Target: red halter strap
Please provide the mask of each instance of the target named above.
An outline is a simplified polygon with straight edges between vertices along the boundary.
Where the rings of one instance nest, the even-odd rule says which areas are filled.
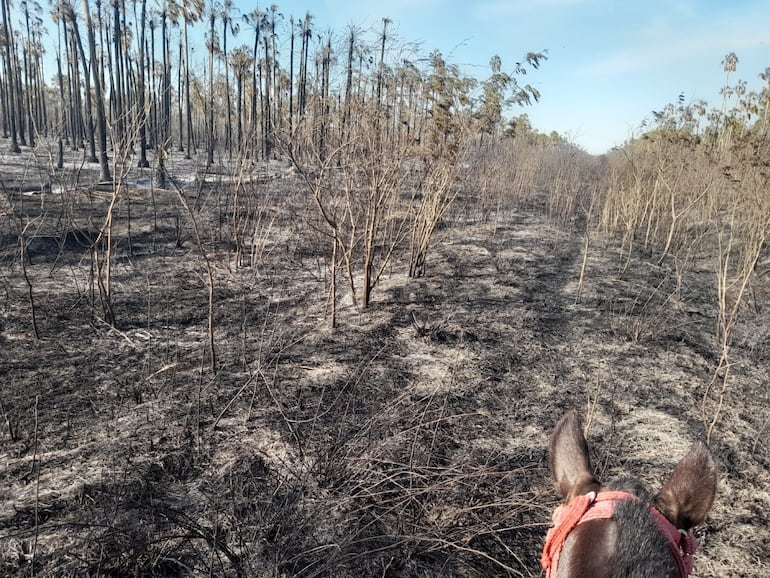
[[[636,495],[620,491],[604,491],[597,494],[593,492],[576,497],[570,504],[557,507],[553,515],[554,526],[548,532],[540,563],[546,571],[546,578],[555,578],[561,550],[570,532],[579,524],[591,520],[613,518],[617,501],[623,500],[640,500]],[[650,511],[658,529],[666,539],[677,563],[682,578],[687,578],[693,570],[693,556],[699,543],[692,532],[680,531],[652,505]]]

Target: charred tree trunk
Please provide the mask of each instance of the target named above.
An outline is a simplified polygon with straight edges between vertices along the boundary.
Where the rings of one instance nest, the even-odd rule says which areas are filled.
[[[290,139],[290,146],[293,146],[293,125],[294,107],[293,96],[294,74],[294,51],[295,39],[294,20],[291,16],[290,21],[291,38],[290,36],[290,53],[289,76],[288,88],[289,92],[288,96],[289,102],[288,125]]]
[[[185,69],[185,102],[187,125],[187,147],[185,157],[185,159],[191,159],[192,143],[192,134],[193,130],[190,91],[189,51],[188,34],[188,26],[186,18],[183,24],[185,51],[184,67]]]
[[[112,104],[114,112],[115,132],[113,146],[116,152],[119,153],[123,150],[127,143],[125,142],[124,91],[122,68],[122,40],[121,21],[120,0],[112,0],[113,18],[113,63],[110,67],[111,83],[115,88],[113,93],[114,101]]]
[[[209,18],[210,20],[209,59],[209,84],[208,115],[207,148],[207,168],[211,168],[214,163],[215,134],[214,127],[214,55],[216,46],[215,29],[215,25],[216,15],[213,2],[211,1]]]
[[[91,65],[91,70],[94,82],[94,92],[97,121],[97,128],[96,132],[99,140],[99,160],[101,176],[101,180],[107,182],[112,181],[107,152],[107,132],[105,108],[104,95],[102,87],[96,51],[96,47],[94,31],[88,4],[88,0],[82,0],[82,4],[88,39]]]
[[[149,162],[146,155],[147,143],[147,109],[145,101],[145,78],[144,55],[145,40],[146,20],[146,0],[141,0],[141,13],[139,25],[140,35],[138,57],[139,69],[138,84],[138,97],[139,101],[138,112],[139,133],[140,141],[140,157],[138,163],[139,168],[149,168]]]
[[[73,48],[80,55],[80,59],[84,69],[83,75],[85,87],[85,92],[86,130],[89,143],[89,149],[90,155],[88,161],[92,163],[100,162],[96,156],[96,149],[93,117],[92,112],[91,84],[89,68],[95,68],[90,66],[84,50],[79,28],[75,19],[74,11],[69,14],[71,32],[73,36],[75,46]],[[88,12],[87,0],[83,0],[84,4],[84,9]],[[79,82],[79,74],[75,74],[74,82]],[[79,97],[80,91],[78,86],[78,95]],[[72,68],[76,69],[77,65]]]
[[[21,151],[18,141],[18,137],[16,121],[15,91],[14,88],[14,70],[12,52],[12,44],[13,38],[10,32],[8,14],[8,0],[0,0],[2,14],[4,34],[4,48],[5,76],[7,92],[7,96],[6,100],[7,106],[8,125],[11,139],[9,150],[13,153],[20,153]]]

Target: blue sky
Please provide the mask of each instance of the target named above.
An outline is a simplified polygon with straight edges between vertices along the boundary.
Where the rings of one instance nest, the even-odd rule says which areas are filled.
[[[330,30],[341,36],[348,25],[380,30],[382,17],[393,19],[392,30],[403,42],[421,41],[424,54],[439,48],[448,60],[462,66],[465,73],[486,76],[490,58],[497,53],[502,59],[504,69],[510,70],[525,52],[549,49],[549,60],[525,79],[541,91],[542,102],[525,109],[535,127],[546,132],[556,130],[593,153],[600,153],[628,138],[651,113],[684,94],[687,101],[703,99],[718,105],[720,88],[725,81],[720,62],[729,51],[739,56],[738,72],[732,77],[745,79],[756,90],[763,84],[756,76],[770,65],[770,5],[767,0],[741,1],[652,0],[646,1],[576,0],[496,0],[480,1],[438,0],[285,0],[276,2],[287,23],[290,15],[301,19],[308,10],[313,15],[316,31]],[[247,11],[254,10],[255,4],[236,0],[235,5]]]

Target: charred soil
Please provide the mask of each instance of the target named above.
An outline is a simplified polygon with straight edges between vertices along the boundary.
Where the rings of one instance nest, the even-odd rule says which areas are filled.
[[[330,245],[302,183],[279,162],[250,167],[248,178],[197,173],[196,166],[177,159],[168,166],[191,210],[186,212],[177,189],[155,189],[149,170],[126,179],[113,216],[112,297],[115,324],[104,323],[95,253],[110,197],[74,159],[63,172],[25,174],[40,163],[5,158],[0,211],[0,574],[12,576],[334,576],[339,577],[540,576],[539,554],[557,497],[549,478],[546,446],[552,425],[571,407],[590,415],[589,439],[601,477],[638,476],[655,490],[694,439],[705,437],[702,401],[717,362],[713,274],[695,270],[681,286],[670,269],[634,254],[629,268],[607,240],[596,239],[590,246],[581,298],[576,300],[583,255],[583,233],[549,223],[546,194],[502,208],[493,223],[475,215],[471,198],[459,202],[436,233],[424,278],[407,279],[407,260],[396,259],[379,280],[370,308],[359,311],[341,288],[336,329],[328,327]],[[770,351],[770,274],[758,275],[734,342],[732,376],[711,444],[721,472],[716,506],[702,528],[696,577],[770,576],[770,395],[767,380]],[[217,366],[213,371],[208,338],[208,278],[202,247],[213,271],[213,327]]]

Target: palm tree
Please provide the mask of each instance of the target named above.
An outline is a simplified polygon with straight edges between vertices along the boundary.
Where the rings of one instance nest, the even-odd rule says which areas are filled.
[[[32,74],[33,42],[33,38],[31,29],[29,5],[26,0],[22,0],[21,4],[23,12],[26,32],[26,39],[22,46],[22,58],[24,77],[24,85],[26,89],[24,92],[24,104],[23,109],[25,112],[24,116],[27,123],[27,133],[29,136],[29,147],[35,147],[35,123],[34,116],[36,111],[33,79]],[[38,10],[41,8],[37,5]]]
[[[353,63],[355,42],[356,30],[352,25],[349,29],[347,63],[345,89],[345,98],[342,122],[341,123],[341,141],[345,143],[346,134],[346,130],[350,117],[353,70]]]
[[[90,66],[94,83],[95,101],[95,105],[97,117],[97,134],[99,142],[99,160],[101,175],[100,180],[107,182],[112,180],[109,166],[109,162],[107,154],[107,133],[104,94],[103,92],[99,69],[99,62],[97,58],[96,45],[94,31],[88,3],[88,0],[82,0],[83,15],[85,20],[90,54]]]
[[[168,21],[175,22],[179,12],[175,10],[176,5],[170,2],[166,2],[160,16],[161,20],[162,61],[161,84],[160,88],[162,105],[158,130],[159,134],[156,145],[158,159],[161,163],[170,143],[171,137],[171,70],[169,46]],[[182,138],[180,125],[180,143]],[[162,170],[158,173],[162,176]]]
[[[123,76],[122,72],[123,66],[123,35],[121,23],[121,0],[111,0],[113,12],[113,35],[114,67],[112,58],[107,60],[110,76],[110,85],[115,87],[112,93],[111,106],[114,112],[115,130],[113,145],[117,151],[121,149],[126,145],[125,138],[125,123],[124,112],[125,108],[123,100],[124,96]]]
[[[3,24],[3,33],[2,38],[4,50],[5,72],[5,77],[7,85],[7,104],[9,108],[9,117],[11,141],[10,146],[10,152],[15,153],[20,153],[21,151],[18,140],[16,109],[16,99],[15,76],[12,53],[12,45],[13,39],[12,32],[9,26],[9,20],[8,16],[9,8],[8,4],[10,0],[0,0]]]
[[[255,139],[258,133],[257,112],[257,101],[259,93],[259,84],[257,80],[259,65],[258,51],[259,47],[261,23],[265,14],[257,9],[248,14],[242,16],[243,21],[253,29],[255,35],[252,56],[254,65],[252,71],[252,78],[250,112],[250,135],[251,139]]]
[[[243,146],[243,95],[244,79],[249,70],[252,65],[253,61],[249,53],[249,49],[245,44],[231,52],[230,56],[230,60],[236,80],[236,106],[237,128],[237,147],[240,152]]]
[[[225,64],[225,82],[226,104],[226,112],[227,118],[225,132],[225,141],[228,153],[232,153],[232,109],[227,45],[228,29],[233,35],[237,35],[239,28],[238,22],[234,21],[232,16],[233,4],[232,0],[224,0],[222,11],[220,13],[220,17],[222,25],[222,36],[223,40],[222,49],[222,58]]]
[[[303,117],[306,104],[308,67],[309,42],[312,35],[311,27],[312,15],[307,11],[304,21],[300,21],[300,25],[302,30],[302,37],[300,63],[300,74],[298,96],[299,100],[298,105],[298,113],[299,117]]]
[[[278,12],[278,7],[273,3],[270,8],[269,15],[271,58],[268,75],[272,75],[271,81],[273,93],[273,111],[271,116],[272,122],[270,126],[271,133],[281,128],[281,110],[282,106],[280,85],[281,81],[281,73],[278,60],[276,36],[276,24],[278,18],[283,18],[282,14]],[[271,141],[271,150],[272,148],[272,139]]]
[[[56,62],[57,66],[57,77],[62,114],[60,127],[57,127],[57,133],[59,154],[57,161],[57,168],[63,168],[63,150],[65,139],[69,145],[69,134],[68,129],[70,117],[66,104],[69,102],[65,95],[61,62],[61,30],[62,20],[58,5],[51,11],[51,16],[57,27]]]
[[[94,163],[100,162],[96,155],[95,126],[93,120],[92,93],[91,88],[91,78],[88,73],[89,67],[74,9],[69,0],[62,0],[63,14],[69,25],[74,55],[72,64],[71,77],[76,96],[79,102],[80,88],[80,76],[77,63],[79,54],[84,71],[83,77],[84,83],[86,123],[85,130],[89,144],[89,162]],[[74,109],[80,111],[80,101]],[[78,125],[82,134],[82,121]],[[83,0],[86,4],[87,12],[87,0]],[[96,69],[95,62],[93,68]]]
[[[271,27],[267,12],[262,17],[260,25],[263,33],[264,61],[263,71],[264,89],[262,92],[263,100],[263,157],[267,159],[270,156],[272,147],[271,136],[271,86],[272,82],[271,67],[272,69],[269,48],[269,38]]]
[[[72,8],[62,0],[58,0],[55,10],[61,23],[61,34],[60,38],[63,42],[64,48],[64,59],[67,71],[66,80],[66,98],[62,101],[67,103],[65,130],[65,139],[68,145],[71,139],[71,151],[77,151],[82,142],[83,128],[81,113],[79,90],[79,81],[76,85],[73,79],[79,79],[79,74],[76,75],[78,59],[73,35],[68,28],[68,19]],[[59,66],[61,68],[61,58],[58,58]],[[62,53],[60,48],[58,54]]]
[[[193,133],[192,118],[192,111],[190,95],[190,81],[189,50],[188,29],[190,24],[198,21],[202,16],[204,9],[204,5],[203,0],[193,0],[190,2],[186,1],[182,2],[183,30],[184,34],[185,54],[185,101],[187,124],[187,148],[185,158],[191,158],[191,150],[193,146],[192,133]]]
[[[207,157],[207,169],[211,167],[214,163],[214,150],[215,146],[214,139],[214,56],[218,49],[218,41],[215,31],[215,25],[217,13],[215,7],[214,0],[210,0],[209,15],[210,30],[207,44],[209,51],[209,91],[208,114]]]
[[[294,73],[295,24],[293,16],[290,16],[290,57],[288,90],[289,110],[288,116],[289,130],[290,136],[293,132],[293,118],[294,110],[293,95]]]
[[[138,77],[139,119],[138,117],[140,140],[140,158],[137,165],[141,168],[146,168],[150,166],[146,156],[147,142],[146,128],[147,122],[147,111],[145,103],[145,66],[144,61],[145,57],[144,52],[146,24],[146,0],[141,0],[141,14],[139,24],[140,36],[139,40],[138,53],[139,76]]]
[[[392,22],[389,18],[382,18],[383,25],[383,29],[381,37],[381,46],[376,89],[376,104],[378,108],[382,105],[381,98],[383,84],[384,68],[384,59],[388,25]]]

